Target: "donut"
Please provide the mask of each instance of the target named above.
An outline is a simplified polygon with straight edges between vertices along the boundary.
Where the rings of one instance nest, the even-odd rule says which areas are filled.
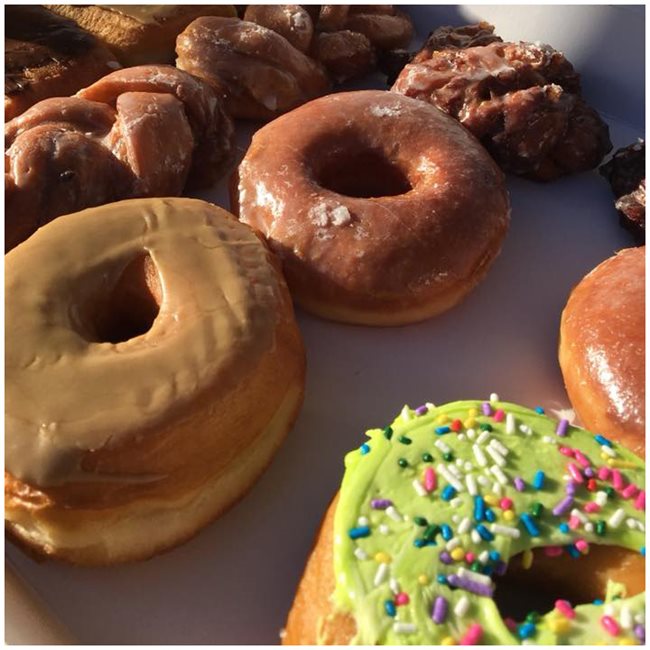
[[[375,49],[365,35],[347,30],[341,30],[334,32],[322,32],[316,35],[312,42],[310,53],[314,58],[322,64],[337,84],[348,80],[361,77],[370,72],[375,67],[376,61]]]
[[[79,27],[75,23],[38,6],[6,5],[5,10],[5,121],[11,120],[37,102],[49,97],[70,95],[121,66],[111,53],[89,33]]]
[[[390,92],[372,90],[333,94],[310,102],[258,130],[238,170],[231,206],[240,219],[262,233],[281,259],[292,294],[304,308],[320,316],[344,322],[377,325],[395,325],[422,320],[448,309],[466,295],[483,277],[499,251],[509,223],[509,202],[502,173],[475,139],[455,121],[428,104]]]
[[[85,565],[105,565],[147,558],[186,540],[242,497],[269,463],[297,415],[304,389],[304,352],[287,290],[275,259],[256,235],[219,207],[198,200],[166,198],[128,200],[79,212],[51,222],[5,257],[6,351],[5,378],[5,517],[7,531],[19,545],[40,556]]]
[[[284,644],[445,645],[535,644],[544,645],[644,644],[645,466],[641,459],[608,438],[545,415],[541,406],[533,410],[501,401],[495,393],[487,400],[458,401],[437,407],[429,403],[414,409],[406,407],[389,426],[368,431],[366,441],[345,457],[345,473],[339,493],[327,513],[283,632]],[[534,571],[537,561],[545,571]]]
[[[571,402],[582,423],[593,431],[607,431],[612,438],[643,457],[645,448],[645,246],[622,250],[599,265],[582,279],[572,292],[562,313],[560,329],[559,360],[567,392]]]
[[[492,25],[481,23],[454,29],[443,27],[432,33],[422,49],[402,71],[393,85],[392,90],[430,103],[456,118],[480,140],[504,170],[540,181],[548,181],[564,175],[596,168],[612,146],[607,125],[596,111],[587,104],[581,95],[580,78],[565,55],[542,43],[503,43],[492,31]]]
[[[202,17],[192,22],[178,37],[176,46],[177,58],[177,67],[210,83],[224,96],[229,113],[235,118],[267,121],[329,91],[331,84],[322,66],[294,47],[286,38],[272,30],[255,23],[232,18]]]
[[[313,22],[306,9],[298,5],[248,5],[244,14],[244,21],[252,22],[270,29],[284,37],[292,46],[304,53],[308,51],[313,35]]]
[[[153,63],[162,64],[172,64],[174,60],[174,47],[177,36],[191,22],[199,16],[214,16],[233,17],[237,15],[233,5],[137,5],[121,4],[119,5],[46,5],[50,10],[73,20],[81,26],[95,35],[104,45],[110,49],[124,66],[134,66]]]

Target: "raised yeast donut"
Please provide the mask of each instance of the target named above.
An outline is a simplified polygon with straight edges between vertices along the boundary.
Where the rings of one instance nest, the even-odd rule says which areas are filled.
[[[645,466],[639,458],[608,439],[528,409],[500,401],[495,395],[488,401],[462,401],[435,407],[431,404],[404,410],[388,427],[369,430],[363,444],[345,457],[345,473],[339,494],[328,511],[293,604],[283,636],[284,644],[491,645],[502,644],[579,645],[644,643]]]
[[[456,122],[428,104],[393,93],[381,91],[360,91],[330,95],[313,101],[276,120],[257,131],[238,171],[239,181],[231,204],[241,220],[262,232],[282,260],[291,292],[307,310],[334,320],[377,325],[392,325],[425,319],[454,305],[481,280],[499,250],[509,222],[509,203],[501,171],[477,141]]]
[[[6,256],[6,384],[5,519],[11,537],[39,554],[79,564],[105,564],[142,559],[184,541],[241,497],[265,468],[293,422],[302,400],[304,381],[304,352],[287,290],[275,260],[257,236],[219,207],[192,199],[140,199],[116,203],[76,213],[50,223]]]
[[[645,247],[625,249],[603,262],[581,280],[572,293],[562,314],[560,333],[559,359],[568,395],[574,408],[585,426],[595,431],[607,431],[613,438],[643,457],[645,449]]]

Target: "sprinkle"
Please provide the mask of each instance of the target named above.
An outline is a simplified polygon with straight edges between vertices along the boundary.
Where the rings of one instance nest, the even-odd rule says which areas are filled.
[[[443,460],[445,460],[447,462],[451,462],[453,459],[453,455],[451,451],[443,453]]]
[[[563,515],[570,509],[573,504],[574,500],[572,496],[568,495],[556,504],[553,509],[552,512],[555,516],[559,516]]]
[[[425,415],[428,411],[428,407],[425,405],[421,405],[415,409],[415,413],[418,417],[419,416]]]
[[[488,563],[490,558],[488,550],[486,549],[481,552],[478,556],[478,561],[483,565],[489,564]]]
[[[392,558],[389,554],[379,551],[381,552],[376,553],[374,557],[374,560],[379,563],[388,564],[390,563]]]
[[[436,473],[432,467],[427,467],[425,470],[423,479],[424,485],[424,489],[429,493],[436,489],[437,481]]]
[[[634,503],[634,507],[638,510],[646,511],[645,510],[645,491],[643,490],[641,491],[640,491],[636,498]]]
[[[491,416],[492,414],[492,410],[491,406],[489,402],[483,402],[481,406],[481,410],[483,415],[487,416]]]
[[[435,599],[434,603],[431,616],[433,622],[439,625],[443,623],[446,619],[448,610],[448,603],[447,599],[443,596],[439,596]]]
[[[449,417],[448,416],[444,414],[440,414],[436,419],[436,422],[439,424],[444,424],[448,422],[449,421]]]
[[[388,564],[382,563],[378,565],[377,570],[375,574],[373,583],[375,587],[381,585],[385,580],[388,574],[389,568]]]
[[[371,502],[371,507],[374,509],[384,510],[392,505],[392,501],[388,499],[372,499]]]
[[[417,478],[412,481],[412,485],[417,494],[422,497],[427,496],[427,491]]]
[[[450,503],[452,507],[456,508],[460,507],[463,503],[463,501],[461,497],[456,497],[451,499]]]
[[[633,622],[630,608],[626,605],[622,605],[620,610],[619,617],[619,623],[622,629],[627,630],[632,629]]]
[[[615,619],[610,616],[603,616],[600,620],[602,627],[612,636],[617,636],[620,632],[620,628],[618,624]]]
[[[448,551],[444,551],[440,553],[439,557],[440,561],[447,565],[452,563],[452,559],[450,553],[446,552]]]
[[[405,405],[402,410],[400,414],[401,417],[403,421],[407,422],[411,420],[412,418],[410,410],[408,406],[409,405]]]
[[[391,578],[389,581],[389,586],[391,590],[394,594],[398,594],[401,590],[398,582],[395,578]]]
[[[589,478],[589,479],[586,486],[587,490],[591,492],[595,492],[597,489],[597,483],[594,478]],[[584,472],[586,476],[590,468],[586,468]]]
[[[543,511],[544,507],[542,503],[538,502],[536,502],[532,504],[531,508],[531,512],[532,516],[538,519]]]
[[[487,467],[488,462],[482,449],[477,445],[479,444],[474,444],[472,449],[477,462],[481,467]]]
[[[485,516],[486,520],[490,523],[492,523],[496,520],[496,516],[493,511],[489,507],[485,512]]]
[[[362,516],[358,518],[357,522],[357,526],[368,526],[369,522],[368,518],[364,516]]]
[[[499,505],[501,509],[506,510],[511,509],[513,505],[513,501],[509,498],[508,497],[504,497],[499,501]]]
[[[575,463],[568,463],[567,468],[573,480],[581,485],[584,481],[584,478],[580,470]]]
[[[445,636],[447,637],[442,638],[440,643],[444,646],[451,645],[455,645],[456,643],[453,637],[449,636]]]
[[[584,468],[589,468],[590,466],[590,462],[587,458],[582,452],[577,449],[576,448],[574,455],[575,458],[578,463]]]
[[[501,409],[497,409],[493,415],[493,419],[497,422],[501,422],[504,420],[505,416],[505,412]]]
[[[448,540],[446,546],[445,544],[445,548],[448,550],[446,551],[451,551],[455,549],[460,546],[461,542],[461,540],[457,537],[453,537],[452,539]]]
[[[543,548],[544,554],[548,557],[557,557],[563,554],[563,550],[561,546],[548,546]]]
[[[463,595],[457,602],[454,608],[454,614],[460,618],[464,618],[468,611],[470,606],[470,602],[467,596]]]
[[[449,485],[446,485],[441,494],[441,499],[445,501],[449,501],[456,495],[456,491],[453,486]]]
[[[407,605],[410,601],[408,594],[404,592],[401,592],[396,595],[395,601],[398,606],[400,606]]]
[[[631,483],[622,490],[621,494],[624,499],[628,499],[636,497],[639,492],[639,490],[637,486]]]
[[[405,435],[401,435],[398,437],[398,441],[403,444],[408,445],[412,444],[412,440]]]
[[[493,392],[493,393],[490,394],[489,401],[492,404],[494,404],[501,400],[499,400],[499,396],[498,394]]]
[[[387,615],[391,617],[395,617],[396,613],[396,608],[394,602],[391,600],[386,600],[384,603],[384,608],[385,610]]]
[[[555,601],[555,607],[565,618],[570,619],[574,619],[576,616],[576,614],[570,603],[566,600],[559,599]]]
[[[530,569],[533,563],[534,558],[533,553],[531,549],[525,549],[522,554],[522,568],[526,570]]]
[[[441,534],[442,536],[445,541],[449,541],[453,538],[453,534],[452,530],[448,524],[443,524],[440,526]]]
[[[473,565],[478,565],[479,563],[475,561],[475,554],[470,551],[468,551],[465,555],[465,562],[471,565],[472,570],[478,572],[479,570],[480,564],[479,566],[475,566]]]
[[[618,528],[623,521],[625,517],[625,513],[623,509],[619,507],[613,514],[609,519],[607,523],[610,527],[615,529]]]
[[[504,486],[507,485],[508,481],[506,476],[498,465],[492,465],[490,468],[490,472],[494,475],[498,482],[500,484]]]
[[[383,429],[383,434],[386,439],[389,440],[392,438],[393,433],[393,429],[389,426],[388,426]]]
[[[479,534],[482,540],[487,541],[491,541],[494,539],[494,535],[482,524],[479,524],[476,528],[476,530]]]
[[[577,509],[572,509],[570,515],[575,518],[578,519],[581,524],[584,524],[588,522],[588,518],[581,511]]]
[[[484,521],[485,517],[485,502],[482,496],[478,495],[474,497],[474,509],[473,514],[475,521],[479,522]]]
[[[513,413],[508,413],[506,417],[506,421],[505,430],[506,434],[514,434],[516,430],[516,423]]]
[[[475,424],[475,420],[472,418],[465,421],[464,426],[466,427],[467,431],[466,430],[466,435],[468,439],[473,441],[475,439],[476,435],[475,430],[474,431],[473,427]]]
[[[494,590],[493,585],[487,585],[467,577],[451,574],[447,579],[449,584],[453,587],[459,588],[474,594],[481,596],[491,597]]]
[[[591,514],[600,511],[601,507],[595,502],[589,502],[584,505],[584,511]]]
[[[434,441],[434,446],[435,446],[443,453],[449,453],[451,452],[451,448],[442,440],[438,439]]]
[[[583,539],[580,539],[575,542],[575,546],[583,555],[588,553],[589,549],[589,545],[587,541]]]
[[[538,406],[534,408],[535,412],[541,415],[543,415],[545,412],[543,408],[544,407]]]
[[[473,543],[476,544],[480,544],[482,540],[482,539],[480,535],[476,529],[473,529],[470,533],[470,537]]]
[[[494,448],[500,455],[507,456],[510,450],[495,438],[493,438],[488,442],[488,447]]]
[[[393,630],[396,634],[405,635],[414,634],[417,630],[417,626],[415,623],[399,622],[395,622],[393,625]]]
[[[439,474],[441,474],[450,485],[458,492],[462,492],[464,488],[460,481],[454,476],[447,466],[441,463],[439,463],[436,468]]]
[[[596,534],[600,536],[604,536],[605,535],[607,530],[606,527],[606,522],[603,520],[599,520],[596,524]]]
[[[427,575],[423,574],[422,573],[419,577],[418,575],[418,583],[424,586],[428,584],[429,583],[429,579]]]
[[[433,457],[430,453],[426,452],[422,454],[422,460],[425,462],[431,462],[433,461]]]
[[[613,486],[617,491],[621,491],[624,487],[624,483],[623,478],[619,470],[613,468],[612,473],[612,480]]]
[[[458,526],[457,530],[459,534],[465,534],[470,531],[472,525],[471,521],[469,517],[464,517],[463,519]]]
[[[366,442],[359,447],[361,455],[365,455],[370,452],[371,448],[370,447]]]
[[[528,513],[523,513],[520,519],[529,534],[533,537],[538,537],[540,534],[539,527],[538,529],[537,525]]]
[[[505,520],[507,521],[511,521],[514,519],[515,515],[514,511],[509,509],[504,511],[503,511],[502,515]]]
[[[398,461],[398,465],[402,468],[403,468],[407,467],[409,463],[408,462],[405,458],[399,458]]]
[[[611,474],[611,470],[607,467],[605,466],[601,466],[598,470],[597,476],[600,480],[604,481],[609,480]]]
[[[567,435],[567,431],[569,423],[567,419],[561,419],[558,423],[557,427],[555,432],[557,436],[561,437],[565,437]]]
[[[637,624],[634,628],[634,634],[637,639],[643,644],[645,643],[645,627],[641,624]]]
[[[474,646],[479,643],[483,635],[483,630],[482,626],[478,623],[472,623],[464,634],[459,641],[460,645]]]
[[[349,529],[348,534],[350,539],[354,540],[360,538],[364,538],[370,536],[371,532],[369,526],[360,526]]]
[[[477,445],[482,445],[491,438],[491,426],[483,424],[479,426],[482,430],[482,431],[477,440]],[[483,428],[488,427],[490,428]]]
[[[402,520],[402,515],[397,511],[395,507],[391,505],[386,510],[386,514],[392,519],[397,522],[401,522]]]
[[[444,435],[451,432],[451,428],[448,426],[439,426],[441,427],[436,427],[435,430],[436,435]]]
[[[461,561],[463,560],[465,555],[463,549],[459,548],[455,548],[451,553],[451,558],[456,561]]]
[[[518,626],[517,631],[519,638],[523,639],[527,639],[535,635],[536,627],[533,623],[527,622]]]
[[[599,434],[598,434],[594,436],[595,440],[601,445],[603,445],[611,448],[613,446],[611,441]]]
[[[524,480],[520,477],[515,477],[513,482],[516,490],[520,492],[524,491],[525,489],[525,484]]]
[[[608,497],[607,493],[603,491],[597,491],[594,497],[594,500],[596,504],[602,507],[607,503]]]
[[[516,528],[499,524],[493,524],[489,527],[494,534],[505,536],[516,539],[520,537],[520,531]]]
[[[379,527],[379,532],[384,535],[388,535],[390,532],[390,528],[385,524],[380,524]]]
[[[575,545],[571,544],[566,546],[567,551],[572,558],[576,559],[580,557],[581,557],[581,555],[577,548],[576,549]]]
[[[457,419],[453,420],[450,426],[450,427],[452,431],[457,433],[461,431],[463,426],[461,420]]]
[[[565,487],[565,491],[567,495],[571,496],[575,496],[577,489],[577,484],[567,476],[567,480],[568,480],[567,484]]]
[[[354,551],[354,554],[357,559],[361,561],[368,559],[368,556],[366,552],[361,548],[357,546]]]

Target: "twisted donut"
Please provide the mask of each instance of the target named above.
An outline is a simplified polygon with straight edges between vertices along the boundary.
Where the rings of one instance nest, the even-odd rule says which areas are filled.
[[[40,226],[63,214],[125,198],[180,195],[187,183],[197,186],[209,186],[222,174],[231,158],[234,129],[218,98],[208,85],[173,67],[152,65],[129,68],[111,73],[73,97],[44,100],[7,124],[5,130],[5,141],[7,170],[5,174],[6,200],[6,250],[10,249],[28,237]]]
[[[231,114],[237,118],[261,120],[269,120],[318,96],[326,93],[330,88],[330,83],[322,67],[294,47],[280,34],[255,23],[228,18],[202,17],[192,22],[177,38],[177,67],[205,80],[217,88],[225,97],[226,104]]]

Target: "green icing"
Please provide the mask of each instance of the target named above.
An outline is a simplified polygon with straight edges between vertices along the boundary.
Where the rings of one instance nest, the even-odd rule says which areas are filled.
[[[463,552],[472,552],[477,559],[483,551],[497,551],[504,562],[517,553],[536,547],[567,546],[582,538],[589,543],[615,545],[640,551],[644,544],[644,511],[634,508],[635,498],[609,497],[598,512],[588,513],[582,509],[597,496],[578,484],[571,509],[559,517],[551,511],[565,495],[568,462],[580,463],[559,453],[560,446],[578,450],[589,460],[595,472],[608,461],[593,433],[569,425],[565,438],[555,435],[558,421],[516,405],[500,402],[491,405],[514,417],[514,428],[482,414],[481,401],[465,401],[432,407],[423,416],[406,407],[391,425],[393,435],[386,435],[386,429],[369,430],[366,445],[346,455],[344,477],[334,523],[334,567],[337,587],[333,599],[337,610],[352,613],[357,625],[356,644],[435,644],[461,640],[473,622],[482,626],[481,644],[517,644],[523,641],[506,627],[493,599],[437,582],[438,574],[448,576],[471,566],[463,560],[442,563],[440,556],[447,544],[439,532],[434,537],[436,544],[417,547],[413,544],[443,524],[449,525]],[[599,642],[637,641],[628,624],[615,638],[603,630],[601,619],[606,610],[616,620],[622,607],[628,619],[644,612],[645,594],[625,598],[618,587],[610,584],[609,605],[579,604],[569,625],[556,609],[541,617],[526,644],[593,644]],[[501,506],[486,504],[496,517],[494,523],[518,529],[518,539],[495,532],[492,541],[476,538],[475,497],[468,493],[467,475],[474,476],[477,494],[491,501],[505,497],[512,500],[513,519],[508,521]],[[644,486],[645,469],[642,460],[613,443],[614,463],[627,483]],[[507,484],[496,489],[498,481],[491,468],[497,463],[487,449],[493,439],[507,448],[502,468]],[[456,468],[462,488],[450,502],[441,499],[447,482],[439,465]],[[432,605],[438,595],[449,601],[445,623],[437,624],[431,619]],[[532,520],[539,528],[539,537],[529,534],[519,516],[533,511],[535,503],[542,503],[541,514]],[[426,467],[436,470],[437,488],[423,495],[412,483],[416,478],[422,487]],[[574,507],[590,522],[564,532],[558,526],[568,521]],[[625,511],[620,525],[608,524],[604,535],[597,535],[596,522],[609,520],[620,507]],[[407,594],[410,602],[395,606],[395,616],[387,614],[385,601],[396,602],[396,592]],[[437,435],[435,429],[457,420],[464,422],[461,431]],[[370,507],[373,499],[391,500],[396,511]],[[539,491],[532,486],[537,470],[545,472],[544,486]],[[349,531],[368,525],[369,535],[352,539]],[[461,617],[454,610],[465,596],[470,606]],[[488,464],[482,468],[473,450],[477,444]],[[517,491],[512,483],[516,476],[526,481],[524,491]],[[596,478],[598,491],[603,492],[612,482]],[[467,517],[472,529],[461,534],[457,531]],[[471,423],[470,408],[478,412]],[[493,524],[481,521],[489,532]],[[489,559],[486,566],[495,566],[495,559]],[[484,565],[473,564],[477,572]]]

